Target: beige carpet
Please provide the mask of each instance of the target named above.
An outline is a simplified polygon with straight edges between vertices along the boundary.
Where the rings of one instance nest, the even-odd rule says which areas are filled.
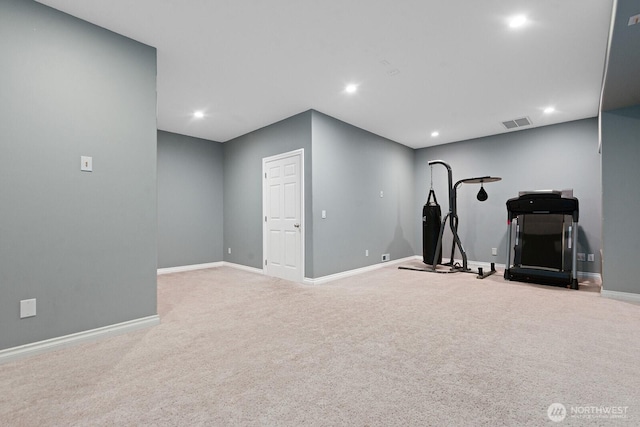
[[[0,366],[0,426],[116,426],[161,425],[247,426],[266,425],[289,426],[414,426],[537,425],[554,424],[546,414],[551,403],[562,403],[569,414],[559,425],[640,425],[640,305],[602,298],[587,285],[581,291],[504,281],[500,274],[479,281],[471,274],[436,274],[387,268],[314,287],[306,286],[228,268],[165,275],[158,278],[158,295],[161,326],[22,360]],[[587,418],[583,408],[626,408],[625,418]]]

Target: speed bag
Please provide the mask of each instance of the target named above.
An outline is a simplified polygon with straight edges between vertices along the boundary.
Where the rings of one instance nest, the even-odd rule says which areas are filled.
[[[423,223],[423,263],[431,265],[436,261],[436,264],[441,264],[442,260],[442,247],[435,258],[437,243],[440,233],[441,227],[441,208],[436,199],[435,192],[431,188],[427,202],[424,206],[422,215]],[[433,195],[433,201],[431,199]]]

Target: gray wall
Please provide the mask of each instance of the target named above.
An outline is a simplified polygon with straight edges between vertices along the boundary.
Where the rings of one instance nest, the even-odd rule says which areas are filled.
[[[162,268],[223,261],[223,147],[220,143],[167,132],[158,131],[158,267]]]
[[[306,275],[315,278],[380,263],[382,254],[389,253],[392,260],[414,255],[413,195],[413,150],[407,147],[314,111],[313,116],[313,215],[314,223],[313,248],[313,270]],[[321,219],[321,210],[327,210],[327,219]],[[369,250],[369,257],[365,256],[365,250]]]
[[[629,52],[638,52],[640,48],[640,25],[628,26],[629,17],[640,13],[640,0],[617,0],[615,7],[615,15],[607,61],[607,68],[602,99],[602,111],[608,111],[640,105],[640,80],[638,76],[640,72],[640,54],[629,54]]]
[[[640,106],[625,108],[602,113],[602,168],[603,210],[602,221],[604,258],[603,263],[603,289],[611,291],[640,293],[640,282],[635,268],[640,250],[640,237],[638,231],[637,213],[640,211],[639,187],[640,179]]]
[[[313,227],[311,215],[311,111],[308,111],[227,142],[223,144],[224,158],[224,261],[261,269],[263,268],[262,199],[262,158],[300,149],[304,149],[305,161],[305,206],[306,260],[306,270],[310,269],[311,255],[309,251]],[[227,254],[230,247],[232,254]]]
[[[412,255],[414,250],[411,244],[412,224],[411,202],[413,195],[412,179],[413,150],[329,117],[316,111],[307,111],[224,144],[224,260],[262,269],[262,158],[301,148],[305,150],[305,277],[315,278],[378,263],[382,253],[390,253],[392,260]],[[322,209],[327,211],[327,219],[321,219]],[[364,257],[367,248],[371,256]],[[380,191],[384,191],[384,198],[379,197]]]
[[[580,203],[580,231],[578,237],[578,251],[595,254],[595,262],[578,262],[578,270],[585,272],[600,272],[601,226],[601,211],[602,191],[598,137],[597,119],[593,118],[556,125],[514,132],[417,150],[416,155],[416,202],[415,208],[416,247],[421,249],[421,209],[426,200],[429,188],[430,172],[429,160],[440,159],[450,164],[453,170],[453,182],[472,177],[491,175],[502,177],[502,181],[484,185],[489,197],[485,202],[477,202],[476,195],[481,186],[474,184],[462,184],[458,193],[459,234],[470,261],[506,263],[507,212],[505,203],[509,198],[517,197],[520,190],[567,189],[572,188]],[[436,165],[433,169],[434,187],[444,215],[448,209],[447,176],[445,167]],[[447,238],[443,257],[450,257],[451,240]],[[498,247],[498,256],[491,256],[491,250]]]
[[[0,186],[0,350],[156,314],[156,50],[31,1],[3,0],[0,4]],[[19,300],[37,298],[37,316],[20,320]],[[93,156],[93,173],[80,171],[80,155]]]

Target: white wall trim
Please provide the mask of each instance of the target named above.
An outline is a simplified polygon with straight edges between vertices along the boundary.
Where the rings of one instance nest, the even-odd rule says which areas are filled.
[[[590,272],[586,272],[578,271],[578,279],[581,280],[588,279],[588,280],[592,279],[599,283],[602,283],[601,273]]]
[[[313,285],[325,283],[354,275],[360,274],[380,268],[390,264],[396,264],[408,261],[417,260],[422,260],[421,254],[401,259],[377,264],[357,269],[347,271],[314,279],[305,277],[302,283]],[[229,262],[225,261],[215,262],[157,269],[157,274],[159,275],[213,268],[228,267],[259,274],[265,274],[264,270],[257,268]],[[594,280],[598,283],[602,283],[601,273],[578,271],[578,280]],[[468,261],[469,267],[481,267],[487,271],[490,269],[490,262]],[[506,265],[496,263],[494,267],[498,270],[504,270]],[[454,258],[454,262],[462,264],[462,260]],[[630,293],[632,296],[637,294]]]
[[[243,265],[229,262],[225,261],[221,261],[217,262],[172,267],[168,268],[162,268],[157,270],[157,275],[161,275],[166,274],[184,272],[191,271],[214,268],[228,267],[259,274],[264,274],[264,270],[257,268]]]
[[[213,263],[193,264],[194,265],[179,266],[167,268],[159,268],[157,271],[157,275],[160,275],[181,272],[190,271],[203,269],[214,268],[223,266],[223,262],[211,262]]]
[[[0,364],[6,363],[27,357],[36,355],[77,345],[84,343],[131,332],[160,324],[160,319],[158,315],[150,316],[81,332],[50,339],[24,345],[3,350],[0,350]]]
[[[577,271],[578,280],[594,280],[599,283],[602,283],[601,273]],[[486,262],[474,261],[468,260],[468,266],[471,268],[476,267],[481,267],[487,271],[489,271],[490,267],[490,262]],[[505,264],[501,264],[495,263],[496,270],[504,270],[506,268]],[[462,265],[462,259],[454,259],[454,262],[458,263]],[[422,256],[416,256],[416,258],[422,259]]]
[[[243,265],[224,261],[221,266],[233,268],[245,271],[258,274],[265,274],[264,270],[262,269],[257,268]]]
[[[352,270],[342,272],[317,278],[304,278],[303,283],[309,285],[317,285],[326,283],[340,279],[372,271],[392,265],[395,265],[416,259],[416,256],[413,256],[376,264]]]
[[[485,270],[487,270],[485,272],[490,270],[491,262],[485,262],[468,260],[467,263],[469,268],[476,268],[481,267]],[[506,268],[504,264],[494,263],[496,269],[500,269],[504,270]],[[459,263],[461,266],[463,262],[462,259],[454,259],[454,263]],[[422,256],[418,256],[419,259],[422,259]],[[442,260],[448,262],[448,258],[447,260]]]
[[[635,302],[640,302],[640,294],[634,293],[623,292],[607,290],[602,289],[601,292],[601,296],[603,297],[615,299],[628,301]]]

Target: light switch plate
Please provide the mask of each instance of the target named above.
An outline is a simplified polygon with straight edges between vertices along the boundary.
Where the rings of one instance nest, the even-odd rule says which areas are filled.
[[[86,156],[81,156],[81,171],[93,172],[92,171],[92,157]]]

